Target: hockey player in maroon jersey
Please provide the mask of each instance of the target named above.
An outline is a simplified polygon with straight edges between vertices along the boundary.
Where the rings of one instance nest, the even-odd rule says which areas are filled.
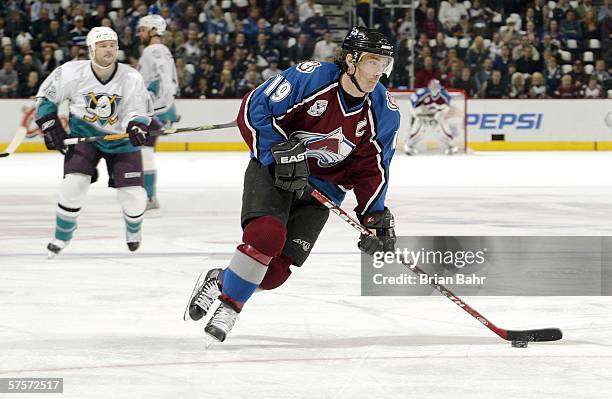
[[[383,74],[390,75],[393,64],[393,47],[383,35],[371,29],[354,27],[343,40],[341,58],[335,63],[308,61],[299,64],[270,79],[246,95],[242,103],[237,120],[240,131],[251,152],[251,160],[245,173],[241,218],[243,230],[242,241],[226,268],[210,270],[192,293],[188,310],[192,320],[201,320],[217,297],[221,303],[204,328],[206,333],[221,342],[225,339],[243,306],[256,289],[269,290],[281,286],[291,274],[290,265],[303,266],[328,218],[328,209],[310,197],[306,190],[310,184],[340,204],[348,190],[353,190],[358,203],[355,212],[362,223],[376,232],[376,237],[361,236],[358,245],[361,250],[370,254],[380,250],[392,250],[395,243],[394,219],[385,202],[389,178],[389,165],[394,152],[400,117],[395,101],[379,81]]]

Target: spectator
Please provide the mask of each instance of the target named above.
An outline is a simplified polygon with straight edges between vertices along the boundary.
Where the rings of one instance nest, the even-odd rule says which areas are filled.
[[[276,10],[272,19],[276,22],[282,20],[287,20],[289,14],[297,14],[298,10],[295,5],[294,0],[282,0],[282,5],[278,8]]]
[[[570,5],[569,5],[567,0],[557,0],[555,8],[553,10],[553,19],[560,21],[564,18],[567,12],[570,8]]]
[[[40,12],[40,16],[37,20],[32,22],[30,28],[31,38],[34,38],[38,42],[45,36],[49,34],[51,21],[49,17],[49,13],[47,8],[42,8]]]
[[[493,59],[494,59],[498,56],[502,56],[502,49],[505,45],[507,47],[501,39],[501,34],[500,36],[499,32],[494,32],[493,34],[491,43],[488,49],[489,51],[489,56]]]
[[[461,74],[462,65],[459,59],[453,59],[450,64],[449,70],[440,77],[443,79],[443,85],[446,87],[452,87],[453,83]]]
[[[119,48],[123,51],[125,55],[127,60],[139,58],[139,41],[134,35],[132,28],[130,26],[126,26],[122,34],[119,38]]]
[[[592,75],[596,77],[599,84],[603,86],[611,79],[610,75],[606,69],[605,66],[605,62],[601,59],[595,61],[595,69]]]
[[[561,81],[561,85],[554,91],[553,98],[579,98],[580,94],[577,88],[572,82],[572,77],[567,74],[562,77]]]
[[[541,71],[541,65],[538,61],[534,61],[533,50],[533,46],[527,46],[522,49],[522,56],[516,62],[518,72],[532,74],[536,72]]]
[[[302,3],[299,7],[299,12],[298,10],[299,17],[299,21],[300,23],[304,23],[307,19],[315,15],[315,8],[317,5],[315,4],[315,0],[306,0],[308,1]]]
[[[436,20],[435,15],[435,10],[432,8],[428,8],[426,12],[425,19],[422,25],[420,32],[425,34],[427,38],[435,38],[437,34],[441,29],[440,23]]]
[[[398,21],[398,26],[396,32],[399,39],[400,40],[407,37],[412,37],[412,30],[414,26],[412,19],[412,11],[410,8],[406,8],[404,14],[403,18]],[[424,15],[423,18],[424,20]]]
[[[446,59],[448,54],[448,49],[445,44],[444,41],[445,37],[443,33],[442,32],[438,32],[436,36],[436,44],[433,50],[433,56],[437,63],[441,62],[441,61]]]
[[[577,89],[580,90],[588,83],[588,76],[584,70],[582,61],[576,59],[572,66],[572,71],[569,73]]]
[[[580,1],[578,6],[575,10],[577,15],[577,19],[586,22],[587,15],[590,11],[595,17],[596,8],[592,6],[592,1],[590,0],[584,0]]]
[[[218,5],[213,5],[210,15],[208,19],[208,34],[214,34],[219,38],[221,43],[225,43],[229,30],[228,24],[223,15],[222,8]]]
[[[468,96],[473,98],[478,96],[478,91],[474,80],[471,75],[471,71],[469,67],[463,67],[461,70],[461,76],[456,78],[455,79],[451,87],[460,90],[464,90]]]
[[[450,0],[441,2],[438,17],[439,22],[441,23],[444,29],[448,34],[452,34],[453,31],[457,30],[461,17],[467,17],[467,13],[463,4],[459,3],[455,0]]]
[[[509,64],[514,63],[510,55],[510,51],[508,46],[503,46],[502,51],[500,56],[495,57],[493,64],[493,68],[501,71],[503,77],[507,77],[508,69]]]
[[[238,86],[238,90],[241,96],[243,96],[248,92],[260,85],[263,81],[259,75],[256,70],[250,70],[243,79],[239,82]]]
[[[601,39],[601,35],[594,11],[592,10],[588,10],[583,20],[584,27],[583,32],[585,40],[594,39]]]
[[[467,11],[469,18],[473,30],[476,35],[485,36],[489,36],[490,31],[490,21],[494,14],[494,11],[488,7],[483,7],[480,0],[474,0],[471,6]]]
[[[50,47],[54,50],[63,49],[66,47],[66,37],[64,32],[61,27],[59,20],[51,20],[49,26],[49,31],[44,34],[43,36],[38,39],[40,49],[41,48]]]
[[[555,57],[551,55],[547,60],[546,66],[544,70],[544,75],[546,84],[549,89],[549,93],[552,95],[559,85],[560,85],[562,76],[563,76],[561,69],[557,63],[557,61]]]
[[[219,88],[211,91],[213,96],[219,98],[234,98],[238,97],[235,82],[229,70],[223,70],[220,75],[219,82]]]
[[[484,40],[481,36],[477,36],[474,40],[467,53],[466,58],[466,63],[473,69],[482,64],[487,57],[488,59],[489,53],[484,44]]]
[[[48,46],[45,46],[42,51],[42,60],[39,69],[41,76],[41,80],[43,80],[58,66],[57,61],[54,56],[52,47]]]
[[[495,99],[508,98],[508,88],[506,84],[502,82],[502,77],[501,72],[497,70],[493,70],[491,75],[491,79],[485,82],[482,87],[481,94],[483,98]]]
[[[36,96],[40,82],[39,75],[37,71],[31,71],[28,75],[27,79],[18,86],[17,96],[21,98],[32,98]]]
[[[493,63],[491,59],[488,58],[484,60],[480,69],[474,76],[478,91],[480,93],[482,92],[482,88],[485,82],[491,78],[493,69]]]
[[[17,67],[15,69],[17,73],[18,77],[19,84],[25,83],[31,71],[38,72],[38,70],[33,63],[33,59],[31,54],[27,54],[23,56],[21,61],[17,63]]]
[[[184,33],[178,28],[178,23],[174,20],[169,23],[169,28],[166,32],[162,37],[162,41],[171,51],[175,51],[182,47],[185,41]]]
[[[584,98],[595,99],[603,97],[603,92],[602,88],[598,83],[596,76],[591,76],[589,80],[587,85],[583,88]]]
[[[448,50],[447,58],[446,59],[439,63],[442,75],[443,74],[448,74],[452,68],[452,66],[453,62],[457,62],[459,64],[459,68],[458,72],[460,72],[460,70],[463,66],[463,61],[460,60],[457,56],[457,52],[455,48],[452,48]]]
[[[599,10],[597,16],[597,22],[600,23],[607,19],[609,20],[612,19],[612,1],[610,0],[604,0],[603,5],[599,7]]]
[[[324,36],[323,40],[319,41],[315,45],[313,53],[313,59],[320,61],[325,61],[329,57],[333,57],[335,50],[338,46],[337,44],[332,41],[332,33],[329,31],[327,31]]]
[[[29,31],[24,31],[19,33],[15,39],[15,41],[16,45],[20,48],[24,46],[26,44],[30,44],[33,38]]]
[[[298,63],[302,61],[311,59],[313,51],[312,47],[308,41],[306,34],[302,33],[298,37],[296,44],[289,49],[288,55],[290,64],[293,65]]]
[[[523,32],[520,29],[520,17],[516,16],[511,16],[506,19],[506,25],[500,28],[499,31],[500,34],[504,43],[512,48],[520,43],[521,37],[523,36]]]
[[[13,70],[13,64],[9,61],[5,61],[4,64],[3,69],[0,70],[0,97],[4,98],[8,98],[15,97],[18,84],[18,77],[17,72]]]
[[[103,4],[98,4],[96,7],[96,11],[92,13],[89,17],[87,21],[87,26],[90,30],[91,29],[98,26],[103,26],[102,23],[103,20],[108,17],[106,10],[106,6]]]
[[[532,79],[531,86],[529,90],[529,98],[534,99],[539,99],[548,98],[547,91],[544,80],[544,76],[539,72],[537,72],[532,75]]]
[[[512,59],[517,60],[523,56],[525,48],[531,48],[531,53],[530,51],[532,61],[540,61],[540,55],[536,48],[530,42],[528,36],[523,36],[520,40],[520,44],[514,47],[512,51]]]
[[[423,25],[426,19],[427,9],[431,8],[428,4],[428,0],[419,0],[418,7],[415,8],[414,13],[415,17],[415,21],[414,21],[418,31],[423,31]],[[434,20],[435,18],[435,10],[431,9],[434,11]]]
[[[574,10],[571,9],[567,11],[565,19],[561,21],[560,27],[560,31],[563,36],[567,39],[572,39],[580,41],[583,39],[582,25],[580,21],[576,20],[576,15]]]
[[[419,88],[427,86],[429,82],[433,79],[439,79],[439,71],[435,67],[431,56],[426,56],[423,61],[424,65],[422,69],[418,70],[415,75],[415,87]]]
[[[46,0],[37,0],[31,5],[30,14],[30,21],[33,22],[37,21],[41,17],[42,10],[46,10],[47,14],[50,19],[55,19],[54,11],[52,5],[47,3]]]
[[[270,78],[280,74],[283,71],[279,69],[278,65],[278,61],[274,59],[273,58],[270,62],[269,67],[263,70],[261,74],[263,80],[267,80]]]
[[[9,44],[3,46],[3,51],[1,57],[2,63],[7,62],[7,61],[13,63],[16,61],[16,57],[14,53],[13,46]]]
[[[551,20],[549,23],[548,27],[548,31],[546,32],[551,38],[552,43],[558,47],[560,48],[562,47],[562,43],[564,43],[566,38],[563,35],[559,30],[558,22],[555,20]]]
[[[325,32],[329,31],[328,23],[327,19],[323,15],[323,9],[321,5],[315,5],[315,14],[307,19],[303,24],[303,31],[309,35],[311,39],[316,39],[324,37]]]
[[[529,89],[525,83],[525,79],[522,73],[516,71],[511,78],[511,86],[510,90],[509,97],[513,99],[524,99],[528,98],[529,94]]]
[[[69,33],[69,45],[75,45],[83,47],[86,45],[86,38],[88,31],[84,25],[84,19],[82,15],[78,15],[74,18],[75,26]]]
[[[183,50],[183,55],[187,63],[197,63],[197,61],[203,53],[198,40],[198,32],[190,29],[187,33],[187,39],[185,43],[181,46]],[[216,48],[216,38],[213,34],[212,36],[208,36],[209,41],[206,48],[209,49],[205,54],[210,56],[214,51],[215,46]],[[214,43],[210,44],[211,39]]]
[[[257,46],[253,50],[253,56],[256,57],[258,67],[263,68],[268,67],[271,60],[278,60],[280,57],[279,52],[268,43],[267,37],[264,33],[260,33],[257,37]]]

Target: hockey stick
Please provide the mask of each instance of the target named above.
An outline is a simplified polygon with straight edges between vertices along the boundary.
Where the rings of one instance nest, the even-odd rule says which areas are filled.
[[[6,157],[14,153],[21,143],[27,134],[27,129],[23,126],[19,126],[10,144],[8,145],[3,153],[0,153],[0,157]]]
[[[445,296],[504,340],[516,342],[518,346],[526,346],[526,342],[539,342],[560,340],[562,337],[562,331],[557,328],[552,328],[528,330],[507,330],[497,326],[442,285],[432,282],[433,280],[429,274],[415,264],[401,263],[419,276],[426,276],[429,284]],[[313,188],[309,188],[310,195],[362,234],[370,236],[375,236],[372,232],[345,212],[330,199],[319,191]]]
[[[237,126],[235,119],[234,121],[226,123],[218,124],[205,125],[194,127],[175,128],[159,130],[149,132],[149,135],[153,137],[181,133],[194,132],[212,130],[233,127]],[[105,141],[111,141],[129,138],[129,133],[119,133],[117,134],[113,134],[101,136],[83,137],[72,137],[64,140],[64,145],[73,145],[84,142],[92,142],[104,140]]]

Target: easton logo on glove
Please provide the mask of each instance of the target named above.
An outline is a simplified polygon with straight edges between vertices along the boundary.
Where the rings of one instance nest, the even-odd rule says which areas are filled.
[[[306,160],[306,154],[302,153],[300,153],[300,154],[288,156],[284,156],[280,157],[280,163],[284,164],[300,162]]]

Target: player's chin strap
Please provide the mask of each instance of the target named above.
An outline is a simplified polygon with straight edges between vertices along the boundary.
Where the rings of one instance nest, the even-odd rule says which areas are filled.
[[[349,74],[348,70],[348,66],[346,72],[346,73],[359,92],[364,93],[362,94],[367,94],[360,86],[357,81],[355,77],[357,67],[357,63],[361,55],[357,52],[355,52],[351,55],[353,55],[352,63],[356,70],[352,73],[354,74]],[[354,61],[357,60],[357,62]]]

